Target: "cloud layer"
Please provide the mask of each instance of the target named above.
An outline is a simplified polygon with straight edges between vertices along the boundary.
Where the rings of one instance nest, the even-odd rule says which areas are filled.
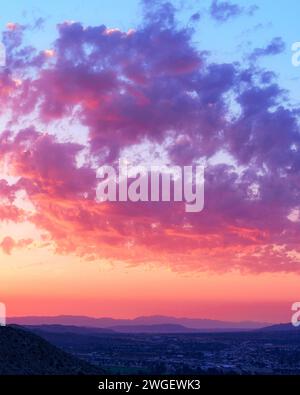
[[[136,29],[125,32],[103,26],[84,26],[80,23],[63,23],[58,26],[58,37],[51,48],[41,51],[22,45],[24,27],[15,25],[4,33],[8,65],[0,74],[0,106],[5,115],[7,126],[0,136],[1,164],[8,166],[10,176],[15,178],[15,183],[0,181],[1,221],[30,221],[39,229],[46,243],[54,244],[58,253],[75,253],[89,260],[101,258],[127,261],[135,265],[147,262],[168,265],[176,270],[210,270],[221,271],[235,269],[243,271],[299,271],[299,180],[300,160],[299,109],[289,107],[285,92],[277,83],[271,72],[254,67],[248,69],[236,63],[212,63],[207,53],[192,44],[192,29],[178,27],[174,7],[167,3],[155,8],[146,2],[144,20]],[[125,149],[132,149],[146,143],[149,148],[151,144],[161,145],[169,162],[175,164],[192,164],[203,159],[206,163],[205,210],[197,214],[186,214],[182,203],[95,203],[97,165],[116,161]],[[225,20],[239,12],[237,6],[213,2],[211,11],[216,19]],[[278,37],[268,47],[255,50],[255,58],[276,54],[284,48]],[[16,204],[16,195],[24,190],[35,211],[29,212]],[[27,244],[7,238],[0,245],[8,253]],[[80,125],[72,128],[72,139],[67,139],[59,126],[66,123]],[[224,152],[231,159],[212,161]],[[80,142],[84,130],[88,131],[86,143]]]

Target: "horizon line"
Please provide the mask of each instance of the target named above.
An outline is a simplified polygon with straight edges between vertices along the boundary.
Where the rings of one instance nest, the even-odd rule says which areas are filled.
[[[114,316],[97,316],[77,314],[61,314],[49,315],[31,314],[26,315],[15,315],[7,316],[7,320],[11,319],[20,318],[53,318],[70,317],[79,318],[102,319],[125,320],[134,320],[140,318],[162,318],[185,319],[194,320],[213,321],[233,323],[246,323],[244,322],[253,323],[273,324],[277,324],[281,322],[270,321],[250,320],[239,320],[221,319],[213,318],[193,317],[185,316],[163,315],[160,314],[140,315],[130,317],[122,318]]]

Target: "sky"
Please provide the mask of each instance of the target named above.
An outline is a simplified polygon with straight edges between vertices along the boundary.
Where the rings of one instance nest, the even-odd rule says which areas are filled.
[[[299,201],[300,164],[299,97],[300,69],[292,65],[291,45],[300,39],[297,16],[300,6],[298,1],[260,1],[130,1],[54,1],[50,3],[20,0],[7,3],[1,12],[2,41],[6,49],[6,66],[0,69],[0,301],[6,304],[8,316],[65,314],[122,317],[157,314],[241,321],[287,322],[291,319],[291,304],[299,299],[300,248],[299,243],[300,208]],[[205,209],[198,213],[185,213],[184,204],[176,202],[96,202],[97,168],[104,164],[115,165],[122,156],[138,164],[149,163],[176,165],[205,164]]]

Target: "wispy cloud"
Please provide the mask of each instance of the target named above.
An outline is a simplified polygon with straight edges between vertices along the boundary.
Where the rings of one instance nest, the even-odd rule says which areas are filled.
[[[241,15],[245,14],[249,15],[253,15],[258,8],[258,6],[254,5],[246,8],[234,3],[226,1],[217,0],[213,0],[210,7],[209,11],[211,17],[217,21],[222,23]]]

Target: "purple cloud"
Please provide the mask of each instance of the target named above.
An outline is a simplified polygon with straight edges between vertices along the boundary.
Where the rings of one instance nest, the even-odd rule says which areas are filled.
[[[48,57],[36,50],[22,45],[22,33],[18,28],[5,33],[8,46],[8,69],[1,71],[0,106],[4,109],[10,108],[12,115],[8,127],[0,136],[0,157],[9,163],[11,174],[19,179],[12,187],[1,181],[0,196],[6,200],[0,210],[1,220],[32,221],[54,243],[59,253],[75,253],[88,259],[105,257],[125,260],[138,264],[148,261],[170,265],[176,270],[229,270],[233,268],[245,271],[299,271],[299,222],[298,218],[300,167],[299,109],[290,108],[285,98],[286,92],[277,84],[275,76],[267,70],[248,69],[237,63],[212,63],[205,52],[193,45],[191,28],[179,28],[174,7],[166,4],[146,9],[144,22],[135,29],[125,32],[103,26],[84,26],[80,23],[63,23],[58,26],[58,36]],[[124,149],[129,149],[146,141],[164,147],[167,160],[174,164],[192,164],[200,160],[207,162],[204,212],[187,216],[181,203],[131,203],[99,204],[95,202],[96,166],[104,162],[114,163]],[[87,128],[87,140],[85,144],[74,143],[81,129],[74,131],[73,142],[67,141],[57,125],[68,120]],[[13,204],[16,193],[24,189],[35,208],[35,213],[27,216]],[[215,2],[214,14],[223,21],[237,14],[240,9],[226,3]],[[256,51],[256,57],[277,53],[282,47],[278,39],[271,45]],[[222,151],[232,159],[213,165],[213,159]],[[19,130],[19,122],[31,119],[34,126]],[[18,83],[14,78],[15,71],[22,74],[22,81]],[[52,130],[51,134],[41,130]]]
[[[282,38],[280,37],[274,37],[268,45],[262,48],[255,48],[248,58],[251,60],[256,60],[259,58],[267,56],[272,56],[277,55],[281,53],[285,50],[286,46]]]

